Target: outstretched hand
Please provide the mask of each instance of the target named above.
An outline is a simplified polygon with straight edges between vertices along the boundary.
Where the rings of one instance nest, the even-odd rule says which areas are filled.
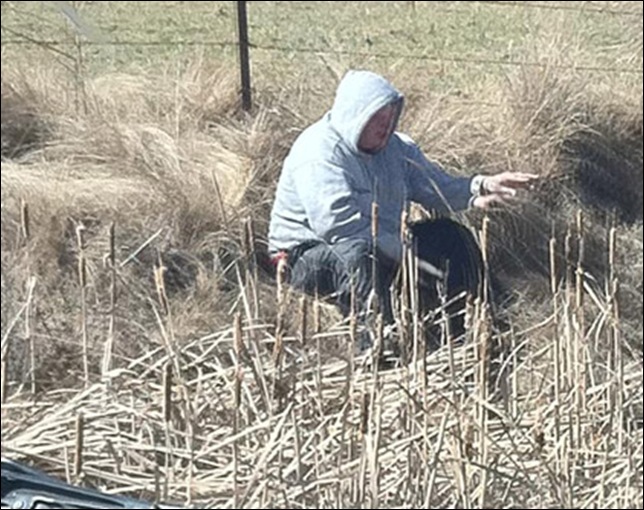
[[[524,189],[529,189],[539,175],[519,172],[508,172],[485,176],[481,185],[481,194],[475,198],[472,205],[477,208],[486,209],[496,205],[502,205],[507,203],[516,197],[517,190]]]

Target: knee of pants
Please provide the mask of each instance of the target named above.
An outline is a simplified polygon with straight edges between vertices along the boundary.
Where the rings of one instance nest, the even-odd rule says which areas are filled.
[[[349,296],[353,289],[359,302],[365,301],[368,297],[370,293],[372,285],[372,252],[370,243],[362,239],[352,239],[339,242],[331,246],[332,252],[336,260],[335,285],[342,295]]]
[[[364,239],[348,239],[333,244],[330,248],[335,257],[348,269],[352,269],[360,266],[370,260],[372,251],[370,242]]]

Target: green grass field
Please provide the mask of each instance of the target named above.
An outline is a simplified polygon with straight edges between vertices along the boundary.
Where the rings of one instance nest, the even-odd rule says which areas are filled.
[[[562,66],[603,67],[636,71],[625,77],[635,83],[642,63],[641,39],[642,20],[641,7],[636,3],[575,2],[538,4],[531,8],[498,2],[250,2],[248,8],[250,42],[256,47],[252,52],[253,75],[265,85],[278,83],[287,77],[324,84],[328,81],[325,61],[342,70],[350,66],[368,66],[382,72],[408,68],[421,75],[415,83],[443,91],[455,88],[470,90],[476,82],[489,75],[498,76],[513,69],[513,63],[538,62],[549,55],[548,48],[557,47],[555,63]],[[236,61],[237,24],[235,2],[72,2],[89,31],[80,35],[81,41],[89,45],[84,51],[89,72],[94,73],[174,65],[202,51],[207,59],[233,65]],[[6,2],[3,13],[3,41],[31,39],[62,43],[58,48],[74,56],[73,42],[78,33],[53,2]],[[33,45],[8,46],[2,45],[9,59],[15,53],[23,60]],[[608,79],[599,72],[590,74],[593,81],[604,82]],[[483,62],[465,62],[459,59],[478,60]]]
[[[248,2],[254,106],[249,114],[240,108],[235,2],[2,2],[2,307],[2,454],[43,467],[54,476],[120,494],[210,508],[411,508],[642,508],[642,257],[643,251],[642,2],[285,2]],[[338,79],[350,67],[366,67],[385,74],[408,96],[401,127],[419,142],[429,157],[459,175],[517,170],[539,173],[539,186],[511,207],[484,214],[472,210],[456,216],[480,238],[492,270],[508,292],[495,306],[510,328],[491,334],[485,308],[474,306],[465,345],[423,355],[410,309],[394,295],[403,343],[413,356],[409,364],[383,373],[371,370],[352,354],[352,331],[334,309],[281,287],[261,264],[273,194],[282,161],[296,135],[330,106]],[[61,12],[72,5],[83,27],[80,35]],[[489,356],[498,346],[504,363],[500,379],[491,381],[497,359]]]

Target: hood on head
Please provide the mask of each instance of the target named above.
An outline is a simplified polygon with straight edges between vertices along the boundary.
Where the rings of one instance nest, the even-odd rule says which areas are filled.
[[[394,126],[397,125],[402,109],[404,98],[402,93],[383,77],[370,71],[356,70],[350,70],[343,77],[337,89],[335,99],[330,114],[330,123],[354,152],[359,152],[358,143],[361,132],[371,117],[381,108],[391,103],[397,103],[397,109]]]

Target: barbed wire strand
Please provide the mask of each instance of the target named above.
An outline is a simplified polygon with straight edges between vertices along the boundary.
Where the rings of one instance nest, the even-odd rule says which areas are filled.
[[[261,45],[250,43],[250,49],[285,53],[328,54],[355,56],[366,58],[391,59],[425,60],[440,63],[454,63],[480,65],[510,66],[548,68],[587,72],[601,72],[611,74],[644,74],[643,68],[593,66],[585,65],[571,65],[553,64],[505,59],[481,58],[473,58],[452,56],[403,53],[388,53],[370,52],[325,48],[310,48],[275,45]],[[84,44],[91,46],[186,46],[237,47],[239,43],[227,41],[201,41],[183,40],[181,41],[118,41],[96,42],[88,41]],[[48,49],[53,49],[57,46],[73,45],[74,43],[70,41],[38,40],[27,38],[25,40],[15,39],[2,41],[2,44],[18,44],[42,46]]]

